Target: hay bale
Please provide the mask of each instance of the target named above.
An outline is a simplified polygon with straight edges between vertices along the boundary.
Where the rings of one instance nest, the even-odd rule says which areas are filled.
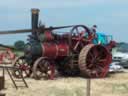
[[[4,76],[0,76],[0,90],[4,89],[5,85],[5,81]],[[0,96],[1,96],[1,95],[0,94]]]

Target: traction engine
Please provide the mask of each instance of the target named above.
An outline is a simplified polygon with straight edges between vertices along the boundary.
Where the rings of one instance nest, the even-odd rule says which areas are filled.
[[[42,77],[47,77],[53,80],[56,69],[60,74],[64,75],[68,75],[72,76],[81,75],[85,77],[92,78],[98,78],[105,77],[108,71],[109,65],[112,61],[111,57],[112,58],[110,50],[112,49],[114,45],[112,43],[105,46],[104,46],[100,44],[93,44],[93,39],[95,39],[95,33],[91,29],[84,25],[73,25],[69,26],[53,27],[48,27],[48,28],[43,25],[38,25],[38,20],[39,10],[33,8],[32,13],[32,33],[33,34],[29,35],[28,42],[25,46],[24,52],[24,56],[18,57],[14,62],[14,67],[19,67],[19,69],[23,71],[22,72],[24,76],[30,76],[31,74],[35,77],[33,78],[39,79]],[[66,29],[68,28],[71,30],[68,32],[59,32],[58,30]],[[19,75],[15,69],[12,74],[16,77],[19,77]]]

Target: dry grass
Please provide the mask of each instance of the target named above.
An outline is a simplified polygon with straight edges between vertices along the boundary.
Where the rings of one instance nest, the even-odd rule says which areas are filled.
[[[5,95],[8,96],[86,96],[86,80],[87,79],[78,77],[72,78],[58,78],[55,80],[43,80],[43,79],[39,81],[34,80],[29,78],[25,80],[28,82],[29,86],[29,88],[21,88],[17,90],[14,87],[12,83],[8,77],[6,77],[6,89],[2,91],[7,94]],[[118,73],[116,74],[112,74],[110,77],[102,79],[93,79],[91,82],[91,96],[128,96],[128,73]]]

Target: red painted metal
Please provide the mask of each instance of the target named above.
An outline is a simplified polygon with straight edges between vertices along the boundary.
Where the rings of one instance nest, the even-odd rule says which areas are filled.
[[[106,47],[110,52],[112,49],[112,48],[116,47],[116,42],[114,41],[110,41],[108,45]]]
[[[4,52],[0,54],[0,64],[5,63],[3,64],[7,63],[5,64],[9,63],[13,63],[12,62],[15,58],[15,54],[10,50],[12,49],[7,48]],[[3,61],[5,60],[3,59],[8,59],[10,62]]]
[[[69,52],[69,45],[62,43],[60,44],[58,44],[57,48],[58,46],[58,56],[68,56]]]
[[[111,55],[109,52],[104,46],[100,45],[88,44],[88,45],[84,47],[80,53],[79,58],[79,67],[80,69],[84,75],[85,76],[87,76],[93,78],[105,77],[108,72],[109,66],[110,63],[112,62]]]
[[[50,68],[51,72],[50,77],[51,80],[54,80],[55,72],[55,65],[54,64],[50,64]]]
[[[19,70],[23,72],[22,73],[23,77],[29,77],[30,75],[30,65],[28,65],[24,58],[24,56],[19,57],[15,58],[15,59],[12,64],[14,67],[14,68],[18,68],[12,71],[13,76],[17,78],[21,78],[21,75],[19,74]]]
[[[69,53],[69,46],[67,44],[63,43],[59,44],[53,43],[42,43],[42,56],[52,58],[56,58],[60,56],[67,56]]]
[[[1,54],[0,55],[0,64],[4,63],[3,62],[4,53],[3,55],[3,53]]]
[[[51,31],[45,31],[44,34],[46,41],[50,41],[54,39],[53,35],[52,35]]]

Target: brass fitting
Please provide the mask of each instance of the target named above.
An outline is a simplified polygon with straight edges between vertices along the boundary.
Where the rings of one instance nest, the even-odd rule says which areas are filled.
[[[32,14],[38,14],[40,10],[35,8],[31,9]]]

